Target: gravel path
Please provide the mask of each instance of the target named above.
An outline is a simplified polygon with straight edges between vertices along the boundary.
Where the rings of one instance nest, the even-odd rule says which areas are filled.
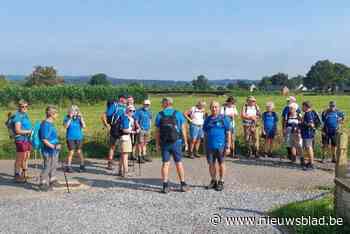
[[[322,195],[322,191],[315,189],[318,185],[332,185],[332,174],[318,170],[311,172],[304,172],[294,167],[284,166],[274,166],[264,162],[257,165],[249,161],[227,162],[227,175],[224,192],[208,191],[202,187],[209,182],[205,159],[185,160],[188,183],[192,186],[192,190],[186,194],[177,191],[177,184],[172,184],[173,190],[168,196],[158,192],[160,186],[159,175],[159,161],[144,165],[142,169],[142,175],[123,180],[106,174],[101,161],[95,161],[89,167],[88,173],[82,174],[75,173],[69,176],[91,185],[87,190],[75,191],[70,194],[62,192],[52,192],[44,194],[27,188],[15,187],[5,183],[0,187],[0,233],[138,233],[166,233],[170,232],[183,233],[281,233],[278,227],[265,225],[239,225],[229,226],[222,222],[215,226],[210,223],[210,219],[215,213],[223,217],[230,216],[263,216],[266,211],[276,206],[294,201],[314,198]],[[176,183],[176,175],[172,172],[172,181]],[[3,190],[17,191],[10,195]],[[5,163],[0,163],[1,170]]]

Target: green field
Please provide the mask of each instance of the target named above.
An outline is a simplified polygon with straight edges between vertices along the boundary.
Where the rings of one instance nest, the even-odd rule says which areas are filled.
[[[105,103],[100,103],[93,105],[89,105],[85,104],[80,106],[88,127],[85,130],[85,137],[86,145],[84,149],[85,153],[90,157],[104,157],[107,151],[106,136],[106,132],[103,128],[100,118],[105,109]],[[350,113],[350,96],[305,96],[299,95],[297,97],[298,103],[307,100],[313,104],[315,110],[319,112],[326,108],[329,101],[332,100],[336,100],[338,108],[345,112],[345,114]],[[209,104],[211,100],[216,100],[222,103],[228,97],[222,96],[174,96],[174,104],[175,108],[181,111],[185,111],[192,106],[199,100],[204,100]],[[14,148],[12,143],[8,137],[7,129],[3,126],[0,130],[0,158],[13,158],[14,154]],[[256,96],[259,105],[262,110],[266,109],[264,104],[268,101],[274,101],[276,106],[276,112],[281,113],[282,110],[286,102],[285,97],[273,95],[274,96],[263,95],[265,96]],[[29,114],[32,121],[43,120],[44,118],[44,112],[46,105],[35,105],[30,107]],[[65,131],[62,125],[62,122],[68,108],[68,106],[59,106],[60,115],[56,123],[59,130],[60,136],[64,141]],[[155,113],[159,112],[161,107],[160,103],[162,96],[155,95],[150,97],[152,104],[152,112]],[[11,111],[15,111],[15,107],[11,108],[7,108],[1,107],[0,110],[1,111],[0,122],[4,123],[8,112]],[[245,101],[245,97],[238,97],[238,105],[239,111]],[[350,122],[347,118],[342,129],[348,129]],[[241,135],[240,121],[237,121],[238,129],[238,136]],[[283,147],[276,147],[276,151],[283,154]],[[276,141],[281,143],[281,137],[277,137]]]

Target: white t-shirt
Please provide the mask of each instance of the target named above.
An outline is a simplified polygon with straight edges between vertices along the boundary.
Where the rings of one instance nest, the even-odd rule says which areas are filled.
[[[204,114],[204,109],[199,109],[195,106],[191,108],[190,116],[192,120],[192,123],[196,125],[203,125],[204,121],[204,117],[205,113]]]
[[[235,119],[231,117],[233,115],[234,117],[238,116],[238,112],[236,106],[228,107],[223,106],[222,108],[221,106],[221,110],[220,113],[224,115],[229,117],[232,121],[232,126],[234,129],[235,125]]]

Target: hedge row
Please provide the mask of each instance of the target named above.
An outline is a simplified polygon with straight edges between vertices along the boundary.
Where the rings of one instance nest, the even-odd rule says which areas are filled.
[[[66,101],[76,102],[83,103],[96,103],[100,101],[111,99],[115,99],[118,95],[122,94],[126,94],[134,96],[136,102],[140,102],[147,96],[145,91],[142,87],[110,86],[91,86],[85,85],[81,86],[75,85],[58,85],[60,86],[42,87],[31,87],[11,86],[0,90],[0,105],[6,106],[11,103],[19,101],[21,99],[27,100],[31,104],[39,103],[52,104],[60,104]]]

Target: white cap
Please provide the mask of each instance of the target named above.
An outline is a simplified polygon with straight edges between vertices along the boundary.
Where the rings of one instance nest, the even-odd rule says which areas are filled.
[[[147,105],[151,105],[151,103],[149,99],[144,100],[144,103],[142,104]]]
[[[127,111],[135,111],[135,107],[132,105],[131,105],[127,107]]]

